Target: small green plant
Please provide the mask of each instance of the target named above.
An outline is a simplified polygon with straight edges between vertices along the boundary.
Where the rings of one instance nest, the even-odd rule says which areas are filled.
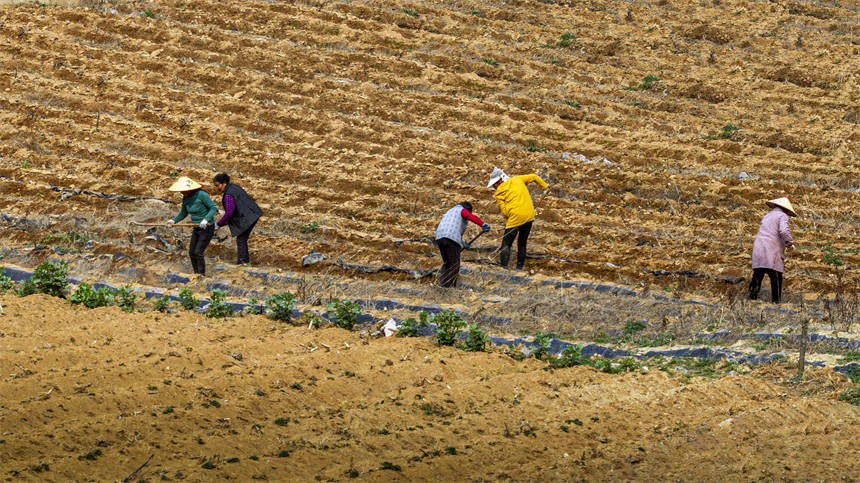
[[[455,447],[446,447],[445,450],[446,454],[451,455],[457,455],[457,451]]]
[[[571,100],[564,100],[565,104],[571,107],[577,108],[581,108],[581,104],[578,103],[578,102]]]
[[[560,36],[560,40],[555,44],[560,47],[565,47],[569,46],[572,41],[577,39],[577,36],[571,33],[565,33]]]
[[[470,15],[477,16],[481,16],[483,15],[481,11],[473,8],[474,9],[470,9],[468,13]]]
[[[287,450],[282,450],[278,453],[278,457],[284,458],[290,456],[291,452]]]
[[[30,469],[37,473],[40,473],[44,471],[50,471],[50,469],[49,465],[45,463],[40,463],[42,464],[30,466]]]
[[[112,292],[106,287],[102,287],[95,291],[90,284],[83,282],[78,285],[74,293],[69,298],[70,302],[74,304],[82,304],[88,308],[93,308],[106,306],[111,303],[113,296]]]
[[[491,58],[486,57],[481,59],[483,62],[488,64],[494,67],[498,66],[499,64],[497,61]]]
[[[23,161],[20,163],[20,167],[24,169],[28,169],[30,168],[30,164],[29,161]]]
[[[403,7],[402,12],[409,16],[417,18],[419,16],[418,12],[413,9],[409,8],[404,8]]]
[[[660,81],[660,79],[653,75],[649,75],[644,77],[641,83],[639,84],[638,89],[644,90],[648,90],[652,88],[655,83]]]
[[[311,311],[305,311],[304,315],[305,319],[308,323],[308,327],[315,329],[322,327],[325,322],[323,318],[316,314]]]
[[[630,335],[643,330],[647,328],[647,324],[642,321],[629,321],[625,326],[622,333]]]
[[[525,147],[526,151],[531,152],[541,152],[545,150],[541,148],[540,148],[536,139],[528,139],[526,142]]]
[[[35,284],[32,279],[27,279],[21,282],[15,292],[17,296],[22,297],[38,293],[38,289]]]
[[[533,352],[534,357],[542,361],[548,353],[549,348],[552,340],[556,335],[550,332],[540,332],[535,335],[535,342],[539,345]]]
[[[260,458],[256,455],[253,455],[249,456],[249,459],[254,461],[258,461],[259,459]]]
[[[319,224],[315,221],[303,225],[299,230],[303,233],[310,233],[315,231],[319,229]]]
[[[102,455],[102,451],[99,449],[95,449],[97,450],[90,451],[89,453],[79,456],[78,455],[78,460],[96,460],[98,457]]]
[[[174,412],[174,408],[173,406],[169,406],[164,409],[163,408],[162,414],[170,414]]]
[[[839,267],[844,265],[844,261],[835,252],[830,246],[826,246],[823,250],[825,254],[822,260],[824,263],[833,267]]]
[[[69,268],[66,261],[52,262],[45,260],[34,270],[31,280],[39,292],[58,297],[64,297],[65,289],[67,285],[67,279]]]
[[[295,295],[290,292],[280,292],[269,297],[266,301],[266,307],[271,318],[280,321],[289,321],[291,318],[295,299]]]
[[[419,315],[419,320],[417,321],[413,318],[408,318],[402,322],[398,330],[397,335],[399,337],[420,337],[420,329],[428,327],[428,313],[425,311],[421,311]]]
[[[489,336],[476,324],[472,324],[468,326],[468,334],[462,348],[466,351],[486,351],[488,343],[490,342]]]
[[[237,457],[231,457],[226,460],[226,463],[236,463],[240,461],[241,460]]]
[[[151,7],[147,7],[140,15],[140,17],[145,18],[150,18],[154,19],[156,16],[153,11]]]
[[[289,424],[289,420],[286,418],[282,418],[282,417],[274,420],[274,424],[278,425],[279,426],[286,426]]]
[[[843,393],[839,395],[837,399],[841,401],[844,401],[850,404],[860,406],[860,386],[846,389]]]
[[[401,467],[398,465],[386,461],[381,464],[381,469],[386,470],[400,471]]]
[[[265,309],[264,305],[257,299],[252,297],[247,300],[247,307],[246,309],[247,313],[252,314],[258,315],[263,314]]]
[[[202,468],[207,469],[215,469],[216,467],[215,463],[211,461],[207,461],[201,465]]]
[[[171,301],[170,297],[168,295],[164,295],[155,301],[153,305],[153,309],[160,312],[167,312],[169,308],[169,305]]]
[[[347,475],[350,478],[357,478],[360,474],[358,470],[354,469],[350,469]]]
[[[717,136],[718,137],[724,139],[730,139],[733,137],[734,133],[740,130],[740,128],[732,124],[728,124],[723,126]]]
[[[454,345],[458,331],[467,325],[460,315],[453,311],[448,310],[434,314],[430,321],[436,325],[435,333],[438,345],[445,345],[450,346]]]
[[[186,310],[194,310],[200,304],[200,300],[196,299],[193,292],[189,288],[184,288],[179,291],[179,300],[182,307]]]
[[[5,293],[5,292],[14,288],[14,283],[9,276],[3,275],[4,267],[0,267],[0,293]]]
[[[552,369],[570,367],[581,365],[590,365],[590,360],[587,358],[581,355],[582,345],[571,345],[562,350],[561,354],[557,357],[552,357],[547,360],[548,364],[547,369]]]
[[[133,292],[129,286],[125,285],[118,289],[115,296],[116,304],[125,312],[130,313],[135,310],[137,294]]]
[[[350,300],[340,300],[333,297],[326,306],[326,310],[330,312],[334,311],[333,324],[336,326],[351,331],[356,324],[358,316],[361,314],[361,309],[358,304]]]
[[[300,383],[298,382],[294,382],[290,387],[297,390],[301,391],[302,389],[302,387]]]
[[[178,177],[180,173],[179,172],[178,170],[174,170],[169,173],[168,174],[169,177],[173,178]]]
[[[226,302],[226,292],[220,289],[216,289],[211,292],[210,302],[205,311],[205,316],[209,318],[224,318],[232,316],[233,312],[230,307]]]

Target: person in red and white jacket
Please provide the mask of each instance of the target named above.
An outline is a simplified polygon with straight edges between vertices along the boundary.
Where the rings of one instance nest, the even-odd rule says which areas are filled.
[[[451,287],[456,286],[459,274],[460,262],[460,254],[464,247],[463,235],[470,221],[480,226],[484,232],[490,231],[490,225],[471,213],[472,207],[471,202],[462,202],[450,209],[444,214],[436,230],[435,239],[440,251],[443,260],[443,264],[440,270],[439,285],[443,287]]]

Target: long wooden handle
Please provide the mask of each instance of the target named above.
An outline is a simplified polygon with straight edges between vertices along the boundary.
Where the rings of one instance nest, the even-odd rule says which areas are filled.
[[[166,227],[198,227],[200,224],[188,223],[177,223],[173,224],[161,223],[146,223],[136,222],[132,221],[131,224],[138,226],[143,226]]]
[[[486,232],[482,231],[481,230],[470,242],[469,240],[468,245],[470,245],[473,243],[481,236]]]

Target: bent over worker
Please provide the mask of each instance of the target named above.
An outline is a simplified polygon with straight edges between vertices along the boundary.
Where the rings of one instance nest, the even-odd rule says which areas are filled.
[[[205,275],[205,260],[204,253],[214,234],[214,216],[217,212],[217,208],[208,193],[202,190],[202,186],[185,175],[181,177],[167,189],[171,192],[182,192],[183,197],[180,211],[174,218],[167,221],[168,224],[175,224],[190,215],[191,222],[198,225],[193,228],[188,251],[194,274]]]
[[[499,264],[506,268],[508,264],[511,250],[515,237],[517,241],[517,270],[523,269],[527,252],[527,242],[535,216],[535,209],[527,187],[527,183],[536,182],[543,190],[548,190],[548,184],[535,174],[508,177],[501,168],[495,167],[487,187],[495,187],[495,198],[502,214],[507,220],[501,248]]]
[[[490,231],[490,225],[471,213],[472,205],[468,202],[462,202],[450,209],[445,213],[437,227],[435,238],[443,260],[443,265],[440,271],[439,286],[444,287],[456,286],[459,274],[460,264],[460,256],[464,246],[462,236],[468,226],[467,220],[481,226],[484,233]]]
[[[213,179],[216,190],[222,194],[222,203],[225,213],[216,224],[217,228],[228,225],[232,236],[236,237],[237,253],[237,264],[241,265],[250,263],[248,240],[252,230],[262,215],[262,211],[250,195],[238,185],[230,183],[230,177],[225,173],[218,173]]]
[[[793,239],[789,230],[789,217],[795,217],[796,213],[789,200],[784,197],[765,202],[771,209],[763,218],[753,246],[752,257],[753,276],[749,288],[749,295],[752,300],[757,299],[763,278],[766,273],[769,277],[771,287],[772,301],[778,304],[781,300],[783,281],[785,247],[793,245]]]

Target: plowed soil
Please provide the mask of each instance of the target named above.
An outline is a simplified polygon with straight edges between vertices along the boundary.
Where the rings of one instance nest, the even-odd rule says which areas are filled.
[[[109,243],[126,243],[126,221],[161,221],[177,211],[173,205],[117,202],[87,195],[61,196],[44,185],[176,200],[165,190],[179,172],[207,185],[216,172],[227,171],[259,201],[267,213],[255,233],[257,263],[294,268],[311,249],[355,262],[434,268],[440,262],[423,256],[424,247],[394,246],[393,240],[432,235],[440,215],[459,200],[473,200],[476,213],[496,228],[485,240],[497,244],[503,223],[486,182],[494,164],[513,174],[537,172],[551,184],[550,193],[539,202],[532,249],[585,262],[579,264],[533,261],[531,269],[554,275],[640,282],[653,280],[649,270],[697,270],[708,275],[748,276],[749,252],[768,198],[788,195],[802,215],[791,223],[799,248],[787,256],[786,291],[831,291],[836,283],[824,250],[830,248],[848,268],[844,281],[856,286],[858,202],[860,95],[858,90],[857,1],[823,4],[804,2],[690,1],[643,4],[604,2],[300,2],[178,1],[101,3],[89,1],[80,6],[3,6],[0,33],[0,174],[25,182],[0,181],[5,210],[16,215],[59,215],[53,230],[83,230]],[[45,233],[3,232],[2,238],[15,245],[41,240]],[[726,284],[706,278],[688,288],[713,293],[725,290]],[[314,221],[322,228],[306,236],[299,228]],[[587,163],[566,154],[580,153],[595,162]],[[209,251],[227,257],[230,247]]]
[[[0,247],[27,254],[31,266],[50,254],[69,260],[80,275],[120,279],[113,266],[142,266],[153,280],[188,265],[184,250],[164,247],[128,222],[160,222],[177,213],[179,198],[166,189],[182,173],[209,188],[213,174],[227,171],[266,211],[250,240],[254,266],[302,274],[303,301],[343,293],[364,298],[401,293],[469,310],[513,317],[512,327],[590,333],[621,327],[653,299],[610,300],[541,288],[540,280],[590,280],[673,294],[646,316],[656,332],[687,324],[686,336],[729,318],[749,332],[773,320],[796,325],[792,313],[855,336],[860,228],[860,75],[857,0],[838,2],[724,0],[659,2],[474,1],[87,1],[0,2],[0,209]],[[308,330],[253,316],[215,322],[192,313],[122,313],[117,307],[88,310],[40,294],[22,298],[0,295],[0,475],[8,480],[121,480],[147,461],[134,480],[417,480],[857,480],[860,469],[859,409],[836,399],[848,382],[828,369],[811,370],[803,385],[790,384],[791,368],[771,366],[715,379],[678,377],[679,371],[640,370],[612,376],[583,366],[547,372],[538,360],[441,348],[424,339],[377,339],[337,329]],[[504,223],[486,183],[494,165],[514,174],[537,173],[551,185],[546,196],[534,192],[538,214],[529,249],[555,256],[527,261],[536,283],[522,289],[488,275],[470,291],[437,291],[403,274],[345,274],[333,261],[429,270],[441,264],[434,247],[422,242],[394,243],[431,236],[443,212],[466,199],[494,229],[481,242],[498,244]],[[788,195],[800,214],[790,222],[797,247],[786,254],[786,307],[799,312],[766,313],[756,302],[734,317],[745,286],[725,279],[749,276],[749,254],[767,199]],[[209,246],[210,266],[236,256],[230,241]],[[840,293],[841,326],[816,301]],[[720,303],[708,308],[668,307],[690,296]],[[330,257],[326,263],[302,268],[301,258],[314,249]],[[466,253],[471,269],[490,262],[493,255]],[[182,229],[158,230],[170,244],[188,236]]]
[[[436,346],[424,339],[366,339],[338,328],[315,331],[280,325],[257,315],[217,322],[192,314],[122,313],[118,308],[70,309],[66,301],[37,294],[24,299],[0,296],[4,308],[0,388],[2,393],[0,459],[4,477],[57,481],[92,479],[101,481],[120,480],[153,455],[138,477],[148,481],[185,479],[195,481],[267,479],[282,481],[340,480],[356,474],[371,481],[412,480],[455,481],[488,479],[591,480],[726,480],[773,479],[853,480],[860,470],[860,409],[832,397],[846,383],[829,370],[812,372],[801,389],[777,383],[788,375],[777,367],[716,379],[684,378],[654,369],[611,376],[583,366],[549,372],[535,358],[519,362],[503,354],[470,353]]]

